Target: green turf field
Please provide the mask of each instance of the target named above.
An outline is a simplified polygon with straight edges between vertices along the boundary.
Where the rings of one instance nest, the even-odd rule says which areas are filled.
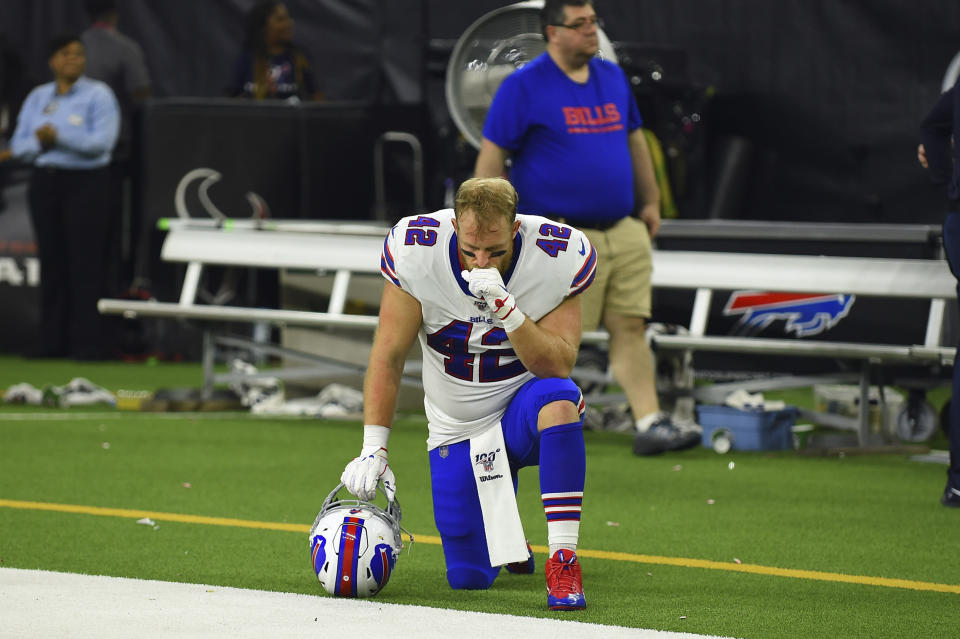
[[[954,549],[960,532],[960,512],[939,506],[945,467],[911,461],[903,454],[815,457],[786,452],[719,455],[706,449],[642,459],[631,455],[629,435],[587,432],[588,470],[580,550],[588,609],[565,617],[589,622],[743,637],[955,637],[960,623],[960,562]],[[353,422],[255,418],[242,414],[172,414],[126,413],[106,408],[52,409],[0,406],[0,566],[147,578],[304,593],[322,593],[311,571],[306,532],[323,500],[360,444],[360,424]],[[538,549],[536,576],[502,574],[489,592],[453,592],[447,587],[430,504],[422,418],[407,416],[396,423],[391,440],[391,464],[397,476],[405,525],[419,540],[401,556],[396,572],[378,599],[391,602],[532,616],[557,616],[545,609],[542,569],[546,529],[533,468],[522,471],[519,502],[526,532]],[[82,375],[112,390],[199,385],[198,365],[40,362],[0,357],[0,389],[17,382],[61,384]],[[135,522],[146,513],[158,523],[156,528]]]

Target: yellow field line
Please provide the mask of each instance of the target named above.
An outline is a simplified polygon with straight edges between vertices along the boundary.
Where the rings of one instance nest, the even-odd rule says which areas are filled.
[[[311,525],[237,519],[151,511],[41,502],[10,500],[0,498],[0,507],[28,510],[38,510],[136,519],[149,518],[155,521],[162,521],[281,531],[308,533]],[[440,538],[435,536],[416,535],[416,541],[431,544],[440,544]]]
[[[584,549],[578,549],[577,553],[582,557],[647,564],[737,572],[780,577],[895,588],[960,594],[960,585],[944,584],[911,580],[782,568],[768,566],[687,558],[670,557]],[[138,519],[145,518],[162,521],[305,533],[309,532],[310,525],[225,518],[162,512],[4,499],[0,498],[0,507],[27,510],[35,510]],[[416,542],[439,545],[440,537],[427,535],[415,535]],[[549,549],[544,546],[533,546],[534,551],[545,554]]]
[[[855,575],[808,570],[779,568],[768,566],[687,558],[642,555],[618,552],[577,549],[578,556],[620,561],[729,571],[781,577],[847,583],[884,587],[960,594],[960,585],[944,584],[901,579]]]

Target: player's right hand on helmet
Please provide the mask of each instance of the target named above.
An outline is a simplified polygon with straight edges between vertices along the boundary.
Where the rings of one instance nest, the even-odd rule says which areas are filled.
[[[382,480],[388,500],[393,500],[396,492],[396,482],[393,471],[389,468],[386,448],[373,445],[369,445],[362,448],[360,455],[347,464],[341,476],[341,481],[349,492],[364,501],[371,501],[375,499],[378,482]]]

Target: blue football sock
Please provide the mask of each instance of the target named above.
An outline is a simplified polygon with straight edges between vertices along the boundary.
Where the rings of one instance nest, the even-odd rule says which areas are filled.
[[[551,556],[560,547],[575,550],[577,545],[585,476],[585,447],[581,421],[547,428],[540,433],[540,448],[539,471],[541,494],[547,521],[548,539]]]

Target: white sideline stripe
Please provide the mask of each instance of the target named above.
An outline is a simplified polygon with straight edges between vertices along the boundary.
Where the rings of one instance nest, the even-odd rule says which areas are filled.
[[[544,619],[384,603],[374,600],[352,600],[329,597],[178,583],[7,568],[0,568],[0,597],[4,611],[0,635],[7,637],[45,637],[66,636],[76,639],[128,639],[132,637],[191,639],[260,639],[264,637],[387,636],[398,639],[447,639],[458,636],[521,636],[525,639],[555,639],[562,636],[583,639],[639,638],[644,639],[704,638],[700,635],[591,624],[562,619]]]
[[[212,411],[174,412],[126,411],[120,410],[108,412],[69,412],[65,410],[59,410],[55,412],[0,413],[0,422],[7,420],[12,421],[64,421],[77,420],[81,421],[110,420],[161,419],[220,420],[224,419],[263,418],[248,411]],[[286,415],[282,418],[294,417]]]

